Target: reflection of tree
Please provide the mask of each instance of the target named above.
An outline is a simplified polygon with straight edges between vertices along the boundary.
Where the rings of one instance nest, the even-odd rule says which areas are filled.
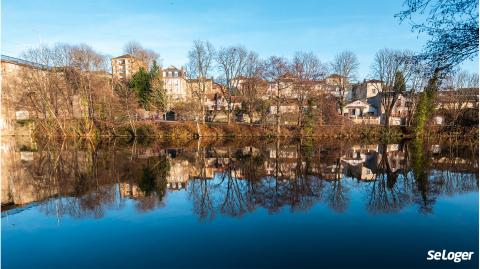
[[[195,157],[195,161],[194,165],[197,169],[198,173],[197,175],[193,175],[193,179],[189,183],[189,193],[190,197],[193,201],[193,210],[196,215],[202,220],[209,220],[213,219],[215,215],[215,211],[213,207],[213,203],[212,198],[210,195],[211,184],[209,184],[209,180],[207,178],[207,169],[206,156],[207,150],[206,148],[202,148],[198,145]]]
[[[148,158],[144,160],[136,160],[132,162],[129,155],[122,149],[118,149],[109,145],[99,150],[100,144],[95,145],[89,144],[74,145],[64,142],[60,144],[46,144],[38,152],[34,152],[34,157],[32,161],[22,162],[18,170],[23,171],[13,183],[17,185],[15,188],[19,195],[33,201],[45,201],[41,207],[45,213],[55,215],[59,217],[66,214],[76,217],[90,216],[95,217],[102,217],[106,208],[120,207],[117,184],[138,185],[140,192],[128,197],[139,200],[137,209],[144,210],[154,208],[166,193],[166,180],[169,169],[169,164],[165,156]],[[52,197],[58,197],[55,199],[48,199]]]
[[[262,152],[255,154],[252,148],[237,151],[232,155],[232,150],[227,149],[227,155],[222,158],[224,164],[220,167],[221,171],[215,178],[207,180],[195,179],[189,183],[190,195],[194,203],[194,210],[202,220],[212,218],[216,212],[231,216],[241,216],[247,212],[254,210],[258,205],[274,212],[287,205],[293,210],[303,210],[312,206],[314,202],[320,199],[322,185],[320,180],[309,173],[311,165],[310,157],[304,155],[313,153],[298,146],[294,161],[293,177],[287,179],[288,172],[287,168],[292,166],[292,160],[281,153],[283,148],[277,143],[275,148],[276,152],[272,160],[267,160],[267,156]],[[265,168],[271,162],[275,168],[274,177],[266,176]],[[205,170],[199,167],[199,171]],[[283,168],[283,172],[278,171]]]
[[[450,151],[446,154],[442,152],[438,154],[440,156],[432,157],[430,152],[422,139],[416,139],[403,148],[404,154],[409,161],[410,165],[394,172],[390,168],[390,159],[396,157],[399,153],[382,151],[382,158],[378,167],[378,175],[375,181],[371,185],[368,197],[368,208],[370,212],[380,213],[396,212],[402,208],[412,203],[419,204],[421,212],[428,213],[433,210],[433,206],[438,196],[456,194],[465,192],[478,190],[478,175],[477,171],[471,170],[467,172],[466,167],[458,163],[458,152],[454,154]],[[465,156],[465,160],[475,160],[475,158]],[[460,168],[462,172],[452,172]],[[437,159],[437,165],[431,161]],[[469,156],[475,156],[478,154],[474,153]],[[381,148],[386,149],[385,145]],[[472,165],[476,166],[475,161]]]
[[[411,165],[412,169],[415,179],[417,189],[420,193],[421,199],[417,200],[420,205],[420,211],[427,213],[432,211],[432,207],[435,201],[435,197],[429,194],[429,173],[428,171],[429,167],[428,156],[426,156],[426,152],[428,152],[426,149],[423,138],[415,138],[411,144],[412,151],[411,154]]]
[[[337,212],[343,212],[347,209],[348,203],[348,199],[346,194],[347,190],[347,189],[343,184],[341,179],[337,180],[334,180],[332,183],[331,181],[328,189],[327,187],[327,199],[329,207],[336,211]]]
[[[139,202],[138,208],[142,210],[147,210],[155,208],[158,202],[161,202],[166,193],[167,183],[167,177],[169,173],[170,167],[167,157],[164,155],[154,160],[149,160],[143,166],[141,175],[138,180],[138,185],[139,189],[143,192],[144,196]]]
[[[45,213],[58,216],[67,215],[78,217],[102,217],[107,209],[123,207],[127,198],[133,200],[135,206],[140,212],[160,207],[167,191],[167,181],[180,182],[172,176],[178,174],[190,179],[186,188],[193,205],[193,212],[203,221],[212,220],[218,214],[230,216],[241,216],[260,207],[274,213],[288,207],[291,211],[309,210],[315,203],[324,202],[335,211],[344,212],[348,207],[353,180],[349,177],[358,177],[356,186],[366,188],[366,207],[370,213],[394,213],[409,205],[419,204],[421,212],[431,212],[438,196],[478,191],[478,149],[470,146],[463,148],[459,145],[444,147],[438,152],[430,154],[425,141],[416,141],[387,150],[387,145],[369,147],[365,158],[356,158],[349,165],[344,158],[352,148],[341,144],[317,145],[308,141],[297,144],[281,141],[275,143],[240,148],[230,147],[202,147],[199,143],[195,149],[168,150],[163,147],[150,147],[136,146],[131,148],[119,147],[107,143],[94,145],[47,144],[34,153],[34,160],[18,162],[17,174],[13,181],[14,188],[31,201],[44,201],[40,207]],[[363,177],[357,168],[366,168],[374,177]],[[172,166],[180,170],[171,172]],[[372,153],[376,158],[368,158]],[[175,166],[180,161],[183,166]]]
[[[387,152],[388,145],[384,144],[380,148],[381,159],[377,169],[377,176],[371,185],[371,189],[367,206],[369,211],[373,213],[384,213],[397,212],[407,204],[408,197],[405,194],[405,189],[402,188],[403,185],[398,183],[399,174],[401,174],[400,170],[393,172],[390,166],[390,157],[396,158],[395,152]]]
[[[189,184],[190,196],[193,201],[193,210],[196,215],[202,220],[211,220],[215,217],[215,212],[212,199],[210,192],[211,187],[208,180],[204,179],[192,179]]]
[[[228,170],[222,174],[222,181],[226,181],[226,187],[221,188],[223,191],[223,201],[220,206],[220,212],[227,215],[232,216],[240,216],[244,214],[247,210],[247,200],[246,195],[247,195],[244,184],[248,182],[237,178],[233,175],[234,171]]]
[[[348,205],[348,199],[347,195],[348,189],[344,185],[343,180],[341,159],[340,157],[344,154],[342,145],[338,150],[334,151],[335,153],[331,157],[333,161],[334,173],[333,181],[329,182],[328,186],[326,189],[326,199],[328,206],[332,209],[337,212],[343,212],[347,209]]]
[[[373,213],[387,213],[399,211],[404,205],[402,197],[401,191],[398,186],[394,185],[390,185],[388,179],[388,173],[381,173],[372,184],[371,189],[369,196],[368,206],[368,210]]]

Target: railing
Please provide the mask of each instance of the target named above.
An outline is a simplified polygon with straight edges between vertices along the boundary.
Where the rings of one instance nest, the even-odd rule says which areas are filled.
[[[363,116],[365,117],[359,116],[349,116],[349,119],[353,121],[356,124],[369,124],[376,125],[380,124],[380,117],[370,116]]]

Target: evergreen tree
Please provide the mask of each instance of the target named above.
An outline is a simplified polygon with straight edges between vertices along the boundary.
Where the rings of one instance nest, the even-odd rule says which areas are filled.
[[[403,72],[399,71],[398,70],[395,74],[395,77],[393,89],[394,92],[399,94],[403,94],[406,90],[405,78],[404,77]]]
[[[315,119],[313,109],[313,102],[310,98],[307,102],[307,108],[304,115],[302,127],[303,131],[303,134],[306,136],[312,136],[315,124]]]
[[[144,68],[140,68],[138,72],[135,73],[129,83],[130,88],[136,93],[138,103],[144,108],[149,109],[151,94],[150,75]]]
[[[434,110],[435,106],[434,101],[436,92],[438,87],[437,82],[438,84],[438,76],[440,72],[438,68],[434,73],[433,77],[429,81],[427,86],[424,91],[420,94],[419,101],[416,109],[415,118],[415,134],[418,136],[423,136],[426,126],[432,115],[432,111]]]
[[[151,90],[150,103],[156,110],[161,111],[165,111],[167,108],[167,99],[166,90],[164,87],[162,73],[155,60],[150,71],[150,82]]]

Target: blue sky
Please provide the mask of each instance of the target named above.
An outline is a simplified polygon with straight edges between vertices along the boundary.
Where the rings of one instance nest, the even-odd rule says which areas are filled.
[[[101,53],[114,56],[121,54],[126,41],[135,40],[140,42],[143,46],[157,51],[161,56],[163,65],[183,65],[187,60],[187,53],[194,39],[208,40],[218,47],[233,45],[243,45],[249,49],[256,51],[263,57],[274,55],[290,57],[297,51],[313,51],[325,62],[330,61],[339,51],[350,50],[356,53],[360,62],[359,78],[368,77],[375,52],[384,47],[419,51],[425,42],[426,38],[410,31],[410,25],[406,23],[401,24],[392,16],[402,8],[403,0],[366,0],[280,1],[252,0],[234,1],[194,0],[188,1],[168,0],[152,1],[142,0],[138,1],[102,0],[67,1],[3,0],[1,10],[2,54],[19,57],[24,50],[43,44],[53,45],[58,42],[77,43],[86,43]],[[478,72],[478,61],[465,63],[462,67],[472,72]]]

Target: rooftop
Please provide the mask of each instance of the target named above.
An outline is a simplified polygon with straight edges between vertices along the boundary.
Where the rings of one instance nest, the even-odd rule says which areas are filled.
[[[137,58],[130,54],[126,54],[119,56],[118,56],[111,59],[116,59],[131,58],[135,58],[135,59]]]
[[[17,58],[5,55],[1,55],[0,58],[2,62],[8,62],[20,65],[29,66],[37,68],[49,68],[49,66],[33,62],[22,59]]]

